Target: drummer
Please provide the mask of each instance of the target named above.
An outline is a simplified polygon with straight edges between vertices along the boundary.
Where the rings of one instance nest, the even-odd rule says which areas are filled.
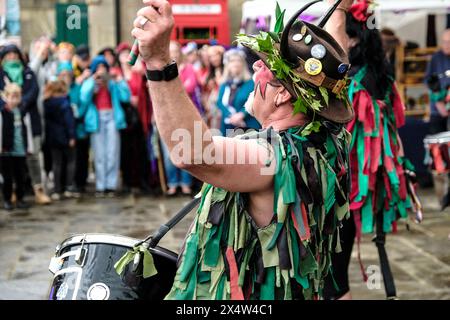
[[[430,126],[429,134],[434,135],[450,130],[448,123],[448,117],[449,113],[448,104],[446,106],[446,101],[448,97],[448,89],[450,85],[450,77],[448,73],[450,69],[450,29],[448,29],[443,32],[441,42],[441,49],[433,55],[431,60],[428,65],[425,80],[427,83],[430,90],[430,107],[431,113],[429,126]],[[448,178],[446,174],[440,174],[433,171],[433,179],[436,195],[441,203],[443,209],[450,204],[450,193],[447,192]]]
[[[258,38],[240,37],[240,42],[254,51],[262,59],[254,64],[256,88],[246,109],[263,125],[263,132],[246,134],[239,138],[214,137],[185,92],[178,76],[177,65],[170,60],[169,46],[174,20],[170,4],[164,0],[145,0],[146,7],[138,12],[132,34],[140,43],[140,54],[148,69],[149,86],[157,125],[162,138],[171,152],[173,163],[206,183],[202,190],[202,201],[192,228],[189,232],[172,290],[167,299],[187,300],[196,299],[264,299],[320,299],[323,290],[324,278],[328,273],[333,240],[338,236],[338,227],[349,213],[349,178],[348,155],[349,135],[343,125],[353,119],[353,112],[346,100],[345,78],[349,65],[348,58],[342,47],[346,48],[345,14],[353,0],[343,0],[337,10],[332,10],[326,29],[297,22],[302,11],[298,12],[285,28],[279,23],[276,33],[285,35],[269,37],[267,33],[260,34]],[[326,0],[331,6],[336,0]],[[271,70],[266,66],[276,62]]]

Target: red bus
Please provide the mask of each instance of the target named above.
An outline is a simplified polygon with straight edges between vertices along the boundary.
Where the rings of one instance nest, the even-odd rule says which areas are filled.
[[[172,39],[177,41],[184,45],[190,42],[195,42],[200,45],[205,44],[215,43],[227,46],[230,45],[230,27],[228,5],[228,0],[170,0],[175,20],[175,27],[172,35]]]

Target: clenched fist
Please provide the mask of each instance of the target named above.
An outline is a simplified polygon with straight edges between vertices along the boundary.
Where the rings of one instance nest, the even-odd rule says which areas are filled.
[[[171,62],[169,48],[171,35],[174,25],[174,20],[169,2],[165,0],[144,0],[143,3],[147,6],[138,11],[137,16],[134,22],[134,27],[132,34],[139,42],[140,55],[142,59],[146,64],[148,69],[155,69],[159,70]]]

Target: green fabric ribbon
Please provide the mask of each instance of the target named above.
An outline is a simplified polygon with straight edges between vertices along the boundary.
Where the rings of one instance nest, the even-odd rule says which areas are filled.
[[[133,248],[133,250],[127,250],[126,254],[114,265],[114,267],[119,275],[122,275],[124,271],[126,266],[133,262],[136,256],[143,254],[143,278],[146,279],[156,275],[158,273],[156,268],[154,262],[152,255],[147,248],[143,244],[141,246]]]
[[[9,77],[12,82],[17,84],[20,86],[22,86],[24,82],[23,79],[23,72],[24,68],[21,62],[19,61],[3,61],[2,66],[3,70],[7,73]]]

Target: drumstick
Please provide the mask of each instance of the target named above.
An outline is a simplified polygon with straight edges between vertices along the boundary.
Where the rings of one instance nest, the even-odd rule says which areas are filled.
[[[135,40],[131,50],[129,57],[128,62],[129,65],[134,66],[136,63],[139,56],[139,42],[136,38]]]
[[[135,39],[129,56],[128,63],[129,65],[134,66],[136,63],[140,53],[139,52],[139,41],[136,39]],[[145,25],[150,21],[148,18],[144,17],[141,21],[140,24],[142,29],[144,29]],[[153,8],[156,9],[157,11],[157,8]]]

